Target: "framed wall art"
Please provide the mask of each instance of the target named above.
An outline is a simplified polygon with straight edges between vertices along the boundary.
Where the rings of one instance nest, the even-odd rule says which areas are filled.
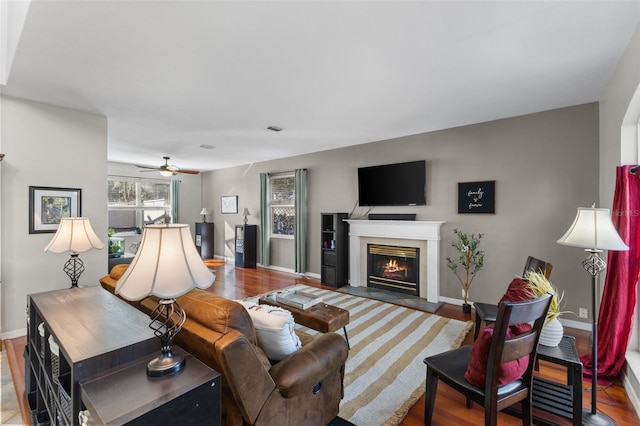
[[[458,183],[458,214],[471,214],[476,213],[495,214],[495,181],[479,181],[477,182],[462,182]]]
[[[238,196],[236,195],[234,196],[221,196],[221,213],[226,214],[238,214]]]
[[[67,217],[77,217],[81,216],[81,189],[71,188],[64,188],[33,186],[29,186],[29,234],[44,233],[55,233],[62,218]]]

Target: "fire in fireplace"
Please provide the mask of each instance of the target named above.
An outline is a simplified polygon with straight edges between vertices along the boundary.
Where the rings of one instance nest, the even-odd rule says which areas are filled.
[[[408,294],[419,296],[419,248],[368,244],[367,247],[367,265],[368,273],[367,286],[377,288]]]

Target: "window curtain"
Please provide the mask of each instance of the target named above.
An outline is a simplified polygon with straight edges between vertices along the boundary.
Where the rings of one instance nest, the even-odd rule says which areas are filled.
[[[306,258],[307,222],[306,199],[306,189],[307,169],[296,169],[294,178],[295,192],[295,213],[294,236],[295,268],[295,273],[306,273]]]
[[[270,266],[270,234],[269,211],[269,173],[260,173],[260,223],[261,227],[260,231],[261,235],[261,264],[264,266]]]
[[[636,304],[637,284],[640,267],[640,169],[635,166],[624,165],[616,168],[616,184],[612,212],[612,220],[621,238],[629,247],[629,251],[609,251],[607,270],[598,319],[598,357],[597,364],[598,378],[610,379],[618,375],[625,361],[625,355],[632,329],[632,323]],[[590,376],[592,365],[592,354],[581,357],[585,376]],[[630,173],[635,167],[636,173]]]
[[[171,213],[172,223],[179,223],[179,217],[180,183],[181,181],[174,179],[171,182],[172,197],[173,196]]]

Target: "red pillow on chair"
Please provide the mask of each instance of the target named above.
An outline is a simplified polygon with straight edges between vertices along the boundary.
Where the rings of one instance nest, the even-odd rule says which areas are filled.
[[[471,360],[464,376],[467,381],[472,384],[479,387],[484,387],[486,379],[488,357],[492,336],[495,328],[493,324],[482,329],[473,345],[471,356]],[[507,384],[521,377],[524,373],[528,365],[529,354],[521,358],[500,364],[499,386]],[[523,324],[523,325],[511,327],[507,332],[507,338],[511,338],[516,336],[531,329],[530,324]],[[516,331],[513,327],[517,327]]]
[[[481,330],[472,348],[471,359],[470,363],[465,374],[465,379],[470,383],[476,386],[484,387],[486,378],[488,355],[494,330],[493,324]],[[500,386],[507,384],[519,378],[526,370],[528,363],[529,357],[528,355],[519,359],[504,363],[501,366],[499,381]],[[520,278],[514,278],[508,287],[506,292],[500,300],[499,304],[506,301],[515,302],[530,300],[533,296],[528,283]],[[531,330],[531,326],[528,324],[512,325],[507,332],[507,338],[511,338]]]
[[[534,296],[529,286],[528,282],[520,278],[514,278],[508,287],[507,290],[498,303],[499,304],[506,301],[513,302],[525,301],[534,298]]]

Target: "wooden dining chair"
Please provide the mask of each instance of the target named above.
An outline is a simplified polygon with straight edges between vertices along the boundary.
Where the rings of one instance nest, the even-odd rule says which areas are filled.
[[[484,387],[475,386],[465,379],[465,373],[472,362],[472,346],[468,345],[450,351],[426,358],[423,362],[427,365],[426,378],[425,412],[424,423],[430,425],[433,414],[438,381],[442,381],[467,397],[467,401],[471,401],[484,405],[485,417],[485,425],[496,425],[498,412],[518,402],[522,402],[522,425],[530,425],[532,421],[532,383],[535,358],[539,337],[552,296],[547,294],[539,298],[521,302],[504,302],[500,304],[489,347],[484,383]],[[527,355],[529,356],[524,373],[512,382],[500,386],[502,363],[520,359]],[[534,322],[533,327],[521,334],[513,336],[511,326]]]
[[[474,302],[475,316],[474,341],[476,339],[483,323],[486,325],[496,321],[498,310],[497,304]],[[548,279],[553,268],[552,264],[534,257],[529,256],[526,261],[522,277],[525,278],[527,273],[531,271],[542,273]]]

